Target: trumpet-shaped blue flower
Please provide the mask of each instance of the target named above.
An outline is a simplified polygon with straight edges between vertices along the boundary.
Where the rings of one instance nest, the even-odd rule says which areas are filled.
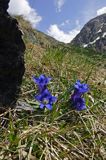
[[[52,110],[52,106],[55,101],[56,103],[57,98],[56,97],[51,95],[51,93],[47,90],[49,89],[45,89],[42,93],[37,95],[36,97],[35,95],[35,99],[40,102],[40,108],[43,109],[45,107],[49,109],[50,110]]]
[[[88,84],[83,83],[81,84],[80,80],[77,80],[74,86],[76,92],[80,92],[78,93],[83,94],[89,91],[89,87]]]
[[[51,78],[50,77],[46,77],[46,76],[42,74],[38,77],[32,76],[34,77],[32,77],[34,82],[35,82],[38,86],[41,93],[44,89],[46,89],[48,83],[50,82]]]
[[[80,95],[73,94],[71,97],[72,103],[76,110],[80,111],[86,109],[85,99],[79,96]]]
[[[79,111],[86,109],[85,98],[84,100],[83,96],[87,91],[89,91],[89,89],[88,85],[83,83],[82,85],[80,81],[81,80],[77,80],[74,86],[74,92],[71,96],[71,100],[74,107],[76,109]]]

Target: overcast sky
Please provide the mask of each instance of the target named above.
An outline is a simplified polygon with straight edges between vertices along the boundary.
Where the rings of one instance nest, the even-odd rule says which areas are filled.
[[[16,15],[23,15],[23,17],[29,21],[32,25],[32,27],[37,29],[48,34],[58,40],[63,42],[68,43],[79,33],[81,29],[84,25],[87,22],[92,18],[96,17],[96,16],[101,14],[106,13],[106,0],[10,0],[9,9],[9,13]]]

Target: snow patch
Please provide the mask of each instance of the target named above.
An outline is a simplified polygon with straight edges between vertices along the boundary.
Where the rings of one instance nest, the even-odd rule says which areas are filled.
[[[85,48],[89,46],[87,45],[91,44],[91,45],[95,43],[96,41],[100,39],[100,37],[98,37],[93,41],[88,43],[88,44],[85,44],[81,45]],[[103,33],[103,36],[106,36],[106,31],[104,35]]]
[[[103,39],[106,35],[106,32],[104,32],[102,36]]]
[[[88,44],[94,44],[96,41],[100,39],[100,37],[98,37],[93,41]]]
[[[102,31],[100,28],[99,31],[97,33],[103,32]]]
[[[88,45],[89,44],[83,44],[83,46],[85,49]]]

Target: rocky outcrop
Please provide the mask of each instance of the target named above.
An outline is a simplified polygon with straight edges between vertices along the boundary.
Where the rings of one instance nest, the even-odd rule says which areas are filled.
[[[0,0],[0,14],[3,13],[1,14],[6,14],[7,13],[8,5],[10,0]]]
[[[80,46],[86,48],[86,47],[91,48],[97,51],[98,52],[103,52],[103,53],[105,52],[106,54],[106,14],[102,14],[104,15],[101,15],[91,20],[84,26],[79,34],[72,40],[71,44],[74,45]]]
[[[25,70],[24,65],[24,57],[25,45],[22,39],[22,33],[19,28],[17,20],[11,17],[10,16],[7,12],[9,0],[0,0],[0,107],[4,108],[11,107],[13,108],[14,107],[18,97],[20,89],[20,86],[22,82],[22,77],[24,73]]]

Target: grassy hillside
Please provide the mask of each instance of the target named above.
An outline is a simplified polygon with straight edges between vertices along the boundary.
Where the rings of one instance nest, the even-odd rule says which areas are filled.
[[[57,45],[59,43],[53,39],[52,43],[48,40],[51,44],[56,43],[56,47],[52,45],[43,47],[40,43],[36,43],[36,34],[34,38],[35,42],[30,41],[28,34],[31,35],[36,32],[39,34],[39,32],[35,31],[26,24],[28,22],[22,21],[24,27],[24,41],[25,39],[27,50],[26,48],[25,59],[26,71],[23,80],[22,88],[22,92],[19,100],[25,102],[31,106],[35,110],[33,111],[8,111],[9,115],[9,125],[6,127],[1,127],[0,134],[0,159],[7,160],[7,159],[14,160],[18,159],[21,160],[102,160],[106,159],[106,153],[105,149],[106,145],[106,118],[105,120],[106,112],[106,57],[102,54],[98,54],[93,51],[80,48],[67,46],[62,44]],[[32,75],[38,76],[42,74],[52,77],[52,79],[48,87],[52,94],[58,98],[57,102],[53,106],[52,112],[46,109],[43,110],[39,109],[39,103],[33,98],[37,91],[37,88],[32,79]],[[70,99],[71,89],[73,85],[78,78],[83,82],[89,84],[90,90],[85,96],[87,109],[82,111],[77,111],[71,107],[69,99]],[[49,39],[40,33],[40,38],[43,39],[44,37]]]
[[[14,18],[17,18],[18,21],[21,29],[23,30],[24,36],[23,36],[26,43],[31,43],[39,45],[42,47],[55,46],[59,45],[60,44],[64,44],[60,42],[59,42],[53,38],[45,34],[44,33],[32,28],[29,22],[24,20],[21,16],[19,16]]]

